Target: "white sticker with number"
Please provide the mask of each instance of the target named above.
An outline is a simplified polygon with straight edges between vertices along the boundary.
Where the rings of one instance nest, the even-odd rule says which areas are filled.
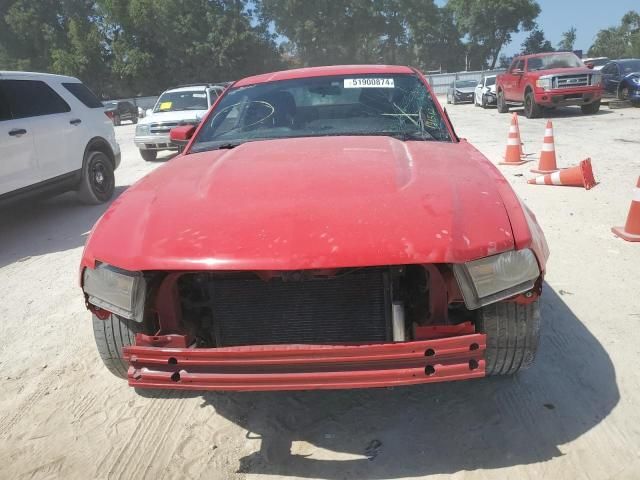
[[[394,88],[394,78],[351,78],[349,79],[344,79],[344,88]]]

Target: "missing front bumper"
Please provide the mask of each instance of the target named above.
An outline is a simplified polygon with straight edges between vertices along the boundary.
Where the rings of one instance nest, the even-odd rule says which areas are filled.
[[[453,337],[410,342],[357,345],[275,345],[217,348],[165,348],[142,346],[133,346],[124,348],[124,355],[130,365],[128,376],[129,385],[139,388],[192,390],[233,390],[240,391],[342,389],[397,386],[468,379],[485,376],[485,362],[486,336],[482,334],[471,334]]]

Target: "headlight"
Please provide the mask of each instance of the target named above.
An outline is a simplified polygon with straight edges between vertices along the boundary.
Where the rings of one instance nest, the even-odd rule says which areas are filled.
[[[146,284],[144,276],[139,272],[129,272],[104,264],[100,264],[95,269],[85,268],[83,275],[83,289],[88,298],[88,303],[131,320],[142,321],[145,300]]]
[[[631,80],[633,82],[639,85],[640,85],[640,77],[632,77]]]
[[[536,86],[545,90],[550,90],[552,87],[552,79],[548,77],[547,78],[543,77],[540,77],[536,82]]]
[[[470,309],[475,309],[488,304],[493,303],[526,291],[534,287],[535,281],[539,277],[540,272],[536,258],[531,250],[510,251],[463,264],[454,265],[454,272],[466,305]]]
[[[136,135],[138,136],[142,136],[149,135],[150,133],[150,128],[148,124],[138,124],[136,128]]]
[[[602,82],[602,74],[600,73],[594,73],[593,75],[592,73],[591,84],[591,85],[595,86],[596,85],[600,85]]]

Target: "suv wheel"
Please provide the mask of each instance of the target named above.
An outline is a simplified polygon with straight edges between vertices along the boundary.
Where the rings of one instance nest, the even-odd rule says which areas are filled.
[[[94,336],[99,354],[104,364],[111,373],[118,377],[127,378],[128,365],[127,361],[123,358],[122,351],[123,347],[129,346],[135,344],[135,335],[142,331],[142,325],[130,320],[112,314],[106,320],[102,320],[92,314]]]
[[[600,100],[593,102],[589,104],[583,105],[581,107],[582,113],[587,114],[594,114],[598,112],[600,108],[601,104]]]
[[[141,157],[146,161],[149,162],[155,161],[157,157],[157,151],[153,150],[140,150]]]
[[[531,119],[540,117],[541,113],[541,108],[535,101],[534,93],[530,91],[526,93],[524,105],[525,114],[527,118]]]
[[[82,176],[78,192],[81,202],[94,205],[103,203],[107,201],[112,197],[115,187],[115,179],[113,166],[107,155],[99,151],[89,151],[83,165]]]
[[[499,113],[508,113],[509,111],[509,106],[508,106],[504,97],[504,91],[500,90],[497,95],[497,109]]]
[[[520,370],[528,367],[533,363],[539,341],[540,331],[540,320],[539,303],[536,301],[529,304],[518,304],[514,302],[501,302],[483,307],[478,311],[477,330],[486,334],[486,375],[512,375]]]

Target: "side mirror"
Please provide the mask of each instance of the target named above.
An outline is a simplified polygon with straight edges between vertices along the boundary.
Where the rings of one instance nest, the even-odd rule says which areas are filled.
[[[586,66],[587,68],[592,69],[594,68],[594,64],[592,63],[587,63]]]
[[[196,130],[196,126],[192,125],[184,125],[175,127],[170,130],[170,142],[179,146],[185,146],[189,142]]]

